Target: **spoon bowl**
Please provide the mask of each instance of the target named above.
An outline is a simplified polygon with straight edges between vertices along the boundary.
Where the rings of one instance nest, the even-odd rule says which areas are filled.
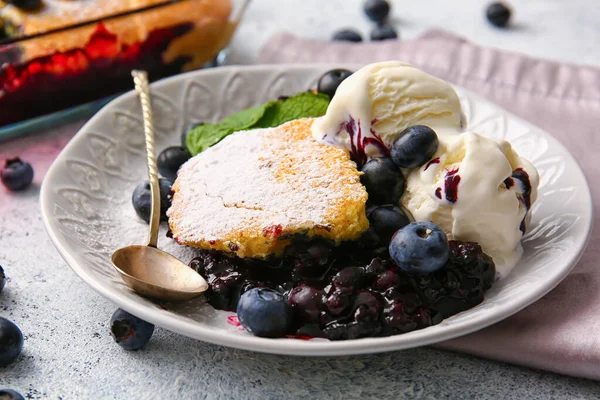
[[[196,271],[170,254],[159,249],[143,245],[131,245],[116,251],[112,256],[112,263],[121,275],[126,284],[139,294],[146,297],[170,301],[178,301],[190,299],[199,295],[208,289],[208,284]]]
[[[113,253],[111,260],[114,267],[120,273],[123,280],[130,288],[140,295],[151,298],[168,301],[178,301],[190,299],[199,295],[208,289],[208,284],[202,276],[172,255],[157,248],[160,219],[160,194],[154,144],[154,136],[149,85],[146,71],[133,70],[132,74],[137,92],[140,98],[143,114],[148,173],[151,192],[151,209],[148,245],[132,245],[119,249]]]

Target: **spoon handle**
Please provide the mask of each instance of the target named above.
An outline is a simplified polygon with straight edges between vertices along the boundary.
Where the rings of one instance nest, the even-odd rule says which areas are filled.
[[[150,228],[148,240],[148,246],[157,247],[160,219],[160,194],[154,142],[154,134],[148,77],[146,71],[134,70],[131,73],[134,80],[135,89],[139,96],[141,103],[143,117],[145,140],[147,158],[148,174],[151,191],[151,209]]]

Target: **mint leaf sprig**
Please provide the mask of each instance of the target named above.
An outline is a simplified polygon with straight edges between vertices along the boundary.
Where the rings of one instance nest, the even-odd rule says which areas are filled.
[[[304,92],[280,101],[270,101],[262,105],[246,109],[227,117],[218,123],[198,125],[189,131],[186,140],[186,146],[192,155],[196,155],[214,145],[229,135],[238,131],[262,128],[275,127],[292,120],[303,118],[319,117],[325,114],[330,101],[328,95],[310,92]]]

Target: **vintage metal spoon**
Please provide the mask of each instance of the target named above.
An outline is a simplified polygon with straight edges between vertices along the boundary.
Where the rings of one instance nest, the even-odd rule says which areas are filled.
[[[151,213],[148,245],[133,245],[122,248],[114,252],[112,256],[112,264],[120,274],[127,285],[140,295],[161,300],[174,301],[190,299],[199,295],[208,289],[208,285],[204,278],[191,268],[170,254],[157,248],[160,218],[160,196],[157,167],[155,157],[153,123],[147,72],[134,70],[132,74],[137,92],[140,97],[143,115],[149,181],[151,188]]]

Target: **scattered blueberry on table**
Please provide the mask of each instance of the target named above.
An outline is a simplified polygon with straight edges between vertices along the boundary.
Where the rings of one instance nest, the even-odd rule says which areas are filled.
[[[378,24],[373,29],[370,34],[370,39],[373,41],[381,41],[386,40],[397,39],[398,35],[395,29],[389,25],[385,24],[382,25]]]
[[[486,10],[486,16],[489,22],[493,25],[499,28],[503,28],[507,26],[509,22],[512,13],[510,8],[505,4],[501,2],[494,2],[489,5]]]
[[[25,398],[19,393],[14,390],[10,389],[0,389],[0,400],[25,400]]]
[[[345,69],[334,69],[325,73],[319,78],[317,86],[317,91],[324,94],[328,95],[331,99],[335,94],[340,84],[347,78],[352,75],[352,71]]]
[[[22,333],[18,326],[6,318],[0,317],[0,367],[6,366],[14,362],[21,353],[23,348],[24,342],[23,334]]]
[[[119,345],[126,350],[137,350],[142,348],[149,340],[153,334],[155,326],[121,309],[117,309],[112,316],[110,322],[110,329],[111,335],[116,342]]]
[[[366,0],[363,5],[363,9],[368,18],[372,21],[378,23],[385,21],[389,14],[390,10],[390,5],[388,1],[384,0]]]
[[[0,292],[4,289],[6,282],[6,276],[3,268],[0,264]]]
[[[382,205],[385,204],[397,204],[404,191],[405,185],[405,179],[401,171],[391,158],[387,157],[374,158],[367,162],[361,169],[362,174],[360,178],[361,183],[365,188],[368,194],[370,203]]]
[[[159,173],[165,178],[171,181],[175,181],[179,169],[185,162],[191,158],[191,155],[185,147],[177,146],[165,148],[160,154],[157,159],[157,165]]]
[[[6,0],[6,3],[12,4],[16,7],[26,11],[33,11],[37,10],[42,7],[43,1],[41,0]]]
[[[133,206],[138,216],[146,222],[149,223],[151,215],[151,207],[152,203],[151,198],[151,190],[149,181],[144,181],[137,186],[133,192],[132,199]],[[166,179],[159,179],[160,199],[161,204],[160,211],[160,221],[167,221],[166,213],[171,203],[171,190],[172,182]]]
[[[3,167],[0,171],[0,177],[3,184],[6,188],[12,191],[18,191],[26,189],[31,183],[33,181],[34,173],[32,166],[27,162],[22,161],[19,157],[6,159]]]
[[[272,289],[258,287],[247,291],[240,297],[237,307],[237,315],[242,326],[247,330],[256,336],[265,337],[281,337],[290,329],[293,319],[293,308],[284,296],[280,293]]]
[[[360,33],[355,30],[351,29],[343,29],[338,31],[333,34],[332,39],[334,41],[341,41],[358,42],[362,42],[362,37]]]
[[[439,144],[437,135],[435,131],[427,126],[421,125],[414,125],[405,129],[397,139],[392,143],[391,152],[391,157],[398,167],[403,168],[415,168],[423,165],[430,160],[437,150]]]
[[[410,274],[424,274],[434,272],[442,268],[448,260],[449,254],[449,247],[448,240],[445,233],[435,224],[431,222],[414,222],[407,225],[393,235],[389,248],[390,255],[394,261],[401,269]]]

